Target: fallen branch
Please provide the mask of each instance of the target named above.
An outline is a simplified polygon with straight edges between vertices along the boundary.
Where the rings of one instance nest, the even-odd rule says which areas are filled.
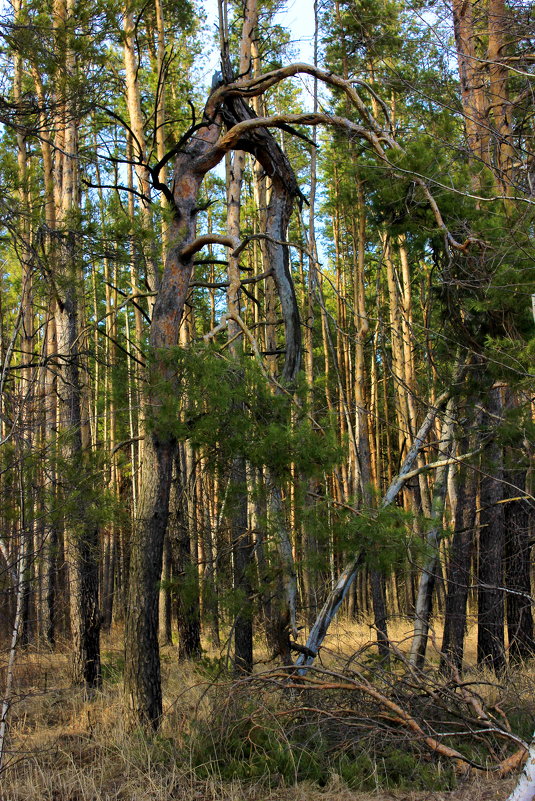
[[[288,681],[288,673],[272,672],[268,677],[272,679],[278,677],[284,682],[284,686],[294,690],[338,690],[363,693],[377,702],[386,710],[394,715],[381,714],[382,717],[407,729],[421,741],[433,753],[453,761],[457,773],[465,774],[469,768],[487,773],[491,772],[501,777],[509,775],[522,765],[528,753],[528,745],[519,737],[495,725],[467,731],[466,735],[492,734],[521,746],[513,754],[494,766],[477,763],[457,750],[442,743],[437,737],[458,736],[459,732],[447,732],[433,735],[424,729],[417,720],[398,703],[373,686],[368,680],[360,675],[358,680],[324,669],[312,668],[327,679],[300,676],[294,680]],[[535,739],[529,751],[533,751],[529,776],[533,772],[531,788],[531,795],[525,794],[511,797],[506,801],[533,801],[535,790]],[[485,722],[489,720],[483,711]],[[528,787],[527,780],[523,783]]]

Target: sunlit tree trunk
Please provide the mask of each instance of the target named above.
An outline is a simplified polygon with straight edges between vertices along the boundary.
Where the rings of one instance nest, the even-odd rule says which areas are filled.
[[[28,155],[24,133],[19,130],[16,135],[17,146],[18,190],[20,214],[18,255],[21,267],[22,312],[20,342],[20,356],[23,367],[20,372],[19,386],[20,422],[21,429],[19,439],[21,470],[25,472],[24,489],[21,493],[21,519],[19,543],[20,557],[25,567],[21,577],[22,585],[19,589],[21,600],[19,642],[23,645],[29,644],[36,634],[35,605],[35,588],[32,581],[35,561],[34,522],[34,492],[35,480],[31,466],[30,455],[37,442],[34,426],[35,378],[35,369],[32,365],[34,348],[33,273],[31,246]],[[13,94],[15,103],[21,103],[22,95],[23,63],[20,53],[16,52],[14,57]],[[15,0],[14,7],[15,24],[21,24],[20,16],[23,10],[21,0]]]
[[[153,217],[150,206],[151,188],[146,162],[147,157],[145,132],[141,104],[141,89],[139,79],[139,63],[136,53],[136,33],[133,8],[128,3],[123,12],[123,39],[125,74],[126,100],[132,137],[131,144],[131,151],[138,182],[138,190],[141,195],[141,207],[144,230],[149,237],[153,226]],[[149,290],[153,292],[159,288],[160,271],[156,262],[154,241],[150,238],[144,251],[146,270],[146,278]],[[154,298],[150,295],[147,299],[150,317],[154,304]],[[162,109],[161,104],[157,112],[158,124],[162,125]],[[163,137],[163,128],[161,128],[159,137]]]
[[[434,485],[431,518],[431,527],[427,534],[426,541],[429,554],[421,573],[415,611],[414,632],[410,653],[410,663],[418,667],[423,667],[425,657],[432,607],[433,592],[440,569],[440,543],[443,536],[442,525],[447,489],[449,464],[444,464],[437,468]],[[442,429],[438,452],[438,460],[447,462],[451,454],[453,440],[455,401],[451,398],[447,405],[442,425]]]
[[[81,273],[75,233],[80,210],[77,123],[75,107],[72,102],[72,81],[76,78],[77,66],[70,33],[74,12],[73,0],[58,0],[54,8],[57,49],[62,58],[56,139],[55,189],[56,221],[62,233],[61,243],[55,252],[59,296],[56,305],[57,346],[59,358],[57,387],[62,450],[66,458],[74,492],[80,492],[76,475],[88,458],[90,445],[89,418],[80,351],[83,345],[81,326],[82,304],[81,295]],[[73,647],[73,679],[92,688],[101,683],[100,657],[100,614],[98,598],[99,532],[89,510],[84,507],[85,499],[80,496],[76,521],[68,514],[66,521],[66,553],[69,572],[70,618]]]

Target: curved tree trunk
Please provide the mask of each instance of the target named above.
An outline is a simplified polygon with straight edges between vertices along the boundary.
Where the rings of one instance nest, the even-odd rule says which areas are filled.
[[[237,242],[229,236],[195,238],[199,191],[205,174],[221,160],[225,152],[224,147],[214,147],[219,138],[222,119],[220,114],[221,100],[217,90],[206,104],[203,124],[184,138],[167,157],[175,156],[172,191],[159,182],[161,163],[151,170],[156,187],[165,192],[173,217],[169,232],[170,248],[154,306],[149,339],[150,351],[145,409],[144,455],[137,519],[132,539],[127,611],[125,630],[125,689],[132,721],[157,727],[161,716],[162,703],[158,641],[158,599],[164,537],[168,519],[172,466],[177,447],[172,420],[162,418],[173,414],[178,390],[171,349],[178,345],[178,335],[196,252],[213,240],[236,249]],[[227,148],[246,150],[256,156],[272,177],[274,189],[268,210],[268,234],[280,240],[284,239],[294,197],[300,194],[291,166],[267,128],[254,128]],[[295,378],[300,364],[300,332],[296,298],[289,272],[287,248],[271,241],[272,251],[270,256],[282,304],[287,340],[283,378],[290,382]],[[231,126],[241,119],[250,119],[254,113],[241,101],[225,100],[224,112],[225,122]]]

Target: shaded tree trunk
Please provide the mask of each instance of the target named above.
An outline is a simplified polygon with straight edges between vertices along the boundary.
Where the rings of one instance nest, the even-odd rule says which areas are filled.
[[[197,567],[192,558],[192,539],[190,529],[193,522],[189,513],[185,489],[188,485],[188,462],[183,446],[180,450],[181,459],[176,458],[171,493],[169,530],[168,534],[172,551],[173,575],[173,584],[178,632],[178,660],[196,658],[201,655],[201,636],[199,594]]]
[[[250,573],[252,566],[252,544],[247,515],[246,466],[244,457],[238,457],[233,462],[231,475],[232,489],[236,494],[232,500],[235,505],[232,521],[232,541],[234,588],[236,595],[237,611],[234,616],[234,668],[237,674],[244,672],[251,673],[253,668],[253,618],[252,600],[253,592]]]
[[[462,674],[462,669],[468,597],[471,582],[471,566],[475,535],[477,480],[477,471],[472,467],[461,463],[455,478],[457,499],[455,514],[455,528],[449,558],[447,573],[447,593],[440,667],[442,672],[447,673],[453,669]],[[471,445],[476,444],[473,436],[470,440]]]
[[[505,583],[508,590],[506,601],[509,654],[511,660],[523,660],[533,657],[535,653],[535,644],[533,636],[532,596],[530,575],[532,542],[531,535],[533,512],[530,500],[521,496],[525,491],[526,477],[525,470],[507,470],[504,475],[508,483],[504,488],[505,498],[517,498],[504,505],[504,526],[506,534],[505,550],[506,554],[505,569]]]
[[[500,502],[503,498],[503,452],[499,443],[493,442],[486,447],[482,468],[480,496],[478,587],[478,626],[477,659],[479,665],[487,665],[497,673],[505,669],[503,569],[504,541],[504,508]],[[482,423],[489,431],[493,431],[502,416],[502,386],[493,386],[489,392],[486,407],[486,411]]]

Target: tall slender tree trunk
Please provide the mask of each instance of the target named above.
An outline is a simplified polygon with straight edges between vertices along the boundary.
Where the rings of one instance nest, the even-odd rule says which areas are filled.
[[[461,675],[462,671],[469,588],[472,583],[471,575],[472,555],[474,547],[477,498],[477,472],[474,467],[463,462],[459,465],[454,479],[456,491],[456,503],[454,523],[455,528],[449,555],[447,574],[447,591],[444,620],[444,627],[440,665],[442,673],[448,673],[456,670]],[[458,444],[468,450],[475,450],[478,439],[478,433],[474,433],[468,438],[463,438]],[[479,416],[471,414],[471,424],[477,429]]]
[[[239,454],[234,458],[231,468],[231,482],[233,496],[231,522],[231,536],[233,556],[234,587],[237,594],[240,611],[234,616],[234,667],[237,672],[252,672],[253,662],[253,620],[251,575],[252,559],[252,540],[248,526],[246,465],[244,456]],[[227,231],[237,242],[240,237],[240,217],[242,184],[245,165],[245,151],[236,149],[232,154],[227,154]],[[244,76],[251,71],[252,42],[256,34],[258,15],[256,0],[247,0],[244,6],[244,16],[240,46],[239,75]],[[240,293],[241,285],[238,259],[231,252],[228,262],[228,278],[227,303],[229,314],[240,317]],[[238,359],[242,351],[241,343],[242,337],[238,324],[231,319],[228,326],[231,354]],[[236,405],[235,414],[243,414],[243,409]],[[246,380],[241,370],[237,380]],[[225,52],[224,60],[229,56]]]
[[[134,18],[134,11],[128,0],[123,15],[123,38],[126,87],[126,99],[131,130],[133,135],[132,152],[138,183],[138,189],[141,196],[141,208],[144,230],[148,234],[152,231],[153,223],[153,217],[150,205],[151,188],[148,171],[146,165],[146,142],[141,104],[141,90],[139,82],[139,65],[136,53],[136,34]],[[154,292],[159,288],[160,272],[156,263],[154,242],[150,238],[148,246],[145,250],[146,279],[150,291]],[[162,118],[164,111],[160,102],[157,112],[157,125],[160,130],[159,137],[163,136]],[[150,317],[153,310],[154,298],[150,295],[147,299]]]
[[[192,525],[190,504],[187,497],[193,493],[193,487],[188,485],[193,466],[192,459],[188,459],[183,445],[176,459],[171,492],[170,509],[170,521],[168,535],[172,552],[174,591],[178,632],[178,660],[200,657],[201,651],[199,594],[197,568],[192,557]]]
[[[34,397],[35,393],[33,359],[34,341],[33,282],[30,231],[30,203],[28,179],[28,156],[25,137],[22,131],[17,131],[18,192],[20,205],[20,233],[19,257],[21,264],[22,290],[22,317],[20,349],[22,362],[28,364],[20,372],[19,402],[22,410],[20,421],[22,430],[19,439],[22,448],[20,469],[25,472],[24,488],[21,492],[20,558],[24,560],[25,568],[22,578],[22,599],[19,641],[23,646],[29,644],[35,635],[35,607],[32,614],[35,587],[32,580],[35,544],[33,534],[35,480],[31,473],[29,456],[36,442],[36,433],[34,429]],[[13,93],[15,103],[21,103],[22,93],[23,65],[21,56],[17,51],[14,58],[14,70]],[[14,7],[15,24],[21,24],[22,0],[15,0]]]
[[[526,487],[526,470],[504,470],[506,482],[504,489],[505,500],[509,500],[504,505],[504,525],[506,540],[505,583],[508,590],[506,601],[509,659],[519,661],[531,658],[535,655],[535,643],[533,633],[532,597],[531,588],[531,565],[533,510],[528,497],[522,497]]]
[[[504,545],[504,510],[501,502],[503,498],[503,453],[501,445],[493,440],[487,447],[482,462],[482,471],[480,487],[479,550],[478,579],[478,626],[477,659],[479,665],[487,665],[497,673],[505,669],[503,567]],[[495,429],[503,414],[502,385],[494,385],[488,393],[483,425],[491,432]]]
[[[75,474],[86,461],[90,445],[89,418],[80,351],[83,344],[81,336],[81,271],[77,251],[76,237],[77,217],[80,211],[77,125],[76,111],[72,100],[73,82],[77,76],[77,65],[71,30],[75,11],[73,0],[58,0],[54,7],[57,50],[62,59],[56,140],[56,184],[55,188],[56,220],[61,232],[61,243],[55,251],[60,289],[60,296],[56,304],[57,347],[61,362],[57,379],[58,406],[63,450],[71,475],[74,491],[79,493]],[[99,562],[99,543],[98,530],[81,496],[77,521],[67,517],[65,531],[66,553],[68,565],[70,604],[70,622],[73,645],[73,680],[90,688],[99,686],[101,679],[100,657]]]

